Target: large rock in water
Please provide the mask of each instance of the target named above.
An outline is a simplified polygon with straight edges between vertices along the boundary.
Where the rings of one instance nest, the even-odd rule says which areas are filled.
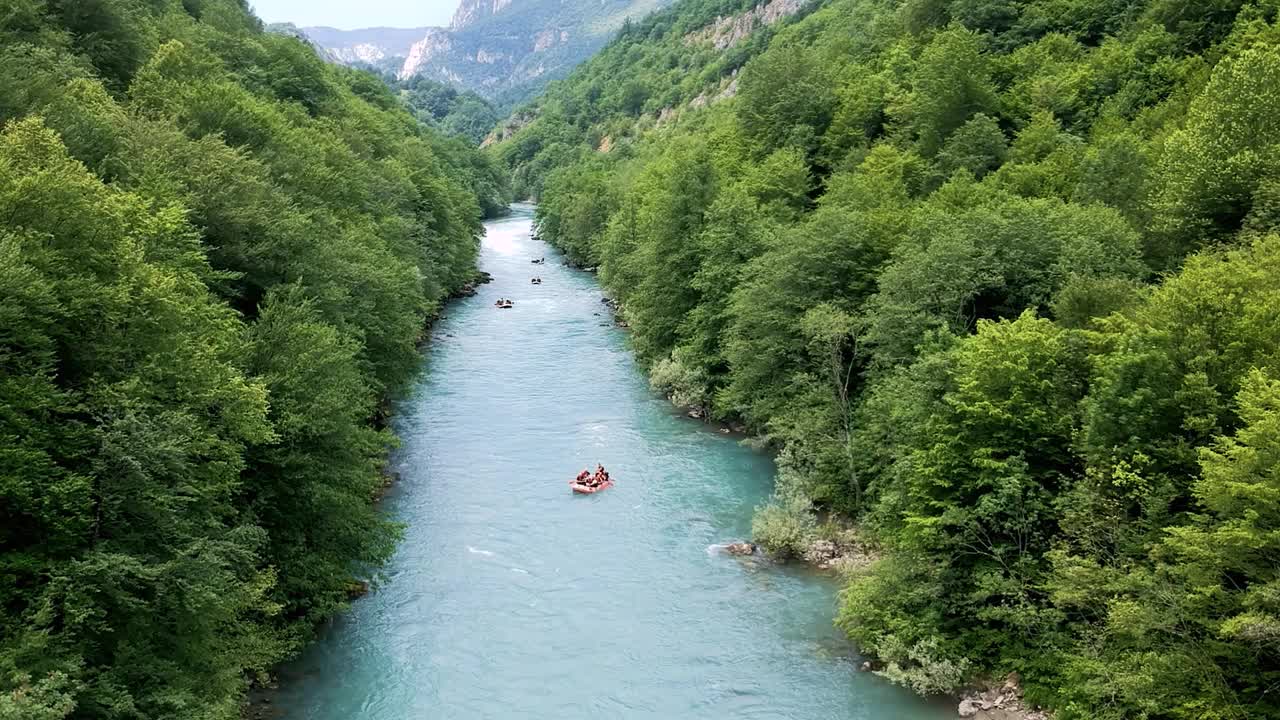
[[[747,556],[754,555],[756,551],[756,547],[753,543],[745,542],[736,542],[725,545],[725,551],[732,555],[741,556]]]

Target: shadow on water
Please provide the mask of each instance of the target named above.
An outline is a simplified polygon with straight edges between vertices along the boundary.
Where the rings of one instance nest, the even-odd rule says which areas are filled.
[[[772,718],[871,720],[927,720],[954,716],[868,674],[856,673],[853,651],[831,624],[836,588],[832,580],[800,569],[776,567],[757,558],[737,559],[707,549],[748,535],[751,512],[770,492],[773,468],[769,458],[698,422],[683,418],[649,390],[626,345],[626,333],[601,323],[602,294],[592,275],[564,267],[554,250],[530,237],[531,207],[516,205],[511,216],[488,223],[480,263],[495,280],[452,306],[436,327],[420,378],[398,403],[394,426],[403,441],[393,460],[401,481],[386,495],[384,508],[407,526],[404,540],[387,570],[387,582],[330,625],[304,655],[285,669],[273,703],[288,720],[407,720],[413,718],[522,718],[560,720],[583,718]],[[573,496],[566,485],[578,470],[604,462],[618,485],[594,496]],[[516,301],[509,311],[493,307],[499,296]]]

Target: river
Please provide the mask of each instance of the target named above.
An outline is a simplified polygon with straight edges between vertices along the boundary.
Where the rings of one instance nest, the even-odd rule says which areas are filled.
[[[436,326],[421,376],[398,405],[395,429],[403,441],[393,460],[401,478],[384,500],[385,509],[405,525],[405,536],[382,585],[329,627],[301,658],[284,669],[275,703],[290,720],[381,720],[527,718],[531,720],[757,718],[872,720],[936,720],[955,716],[869,674],[856,672],[852,649],[831,625],[836,588],[830,580],[804,570],[723,555],[715,545],[748,537],[752,511],[769,493],[773,470],[770,459],[680,414],[649,390],[627,347],[625,332],[614,328],[592,275],[563,267],[549,246],[530,238],[531,207],[516,205],[512,216],[488,223],[480,263],[495,279],[475,296],[452,304]],[[617,481],[615,488],[592,496],[574,496],[566,483],[579,469],[601,461]],[[515,308],[501,311],[492,305],[499,296],[515,299]],[[546,265],[531,265],[529,259],[546,255]]]

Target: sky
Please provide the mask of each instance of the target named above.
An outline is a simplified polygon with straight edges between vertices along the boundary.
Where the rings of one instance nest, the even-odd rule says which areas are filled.
[[[328,26],[343,29],[353,29],[378,26],[410,28],[414,27],[447,25],[459,0],[249,0],[258,15],[266,22],[292,22],[299,26]]]

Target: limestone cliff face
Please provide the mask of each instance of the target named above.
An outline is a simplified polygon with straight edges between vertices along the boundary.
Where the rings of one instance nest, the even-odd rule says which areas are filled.
[[[270,28],[274,31],[303,36],[322,49],[329,60],[343,64],[385,67],[388,63],[399,65],[412,48],[432,28],[371,28],[349,31],[325,27],[311,27],[299,29],[290,25],[277,25]]]
[[[396,42],[379,43],[374,31],[336,31],[324,28],[306,28],[302,30],[336,62],[367,65],[406,78],[419,74],[469,89],[501,104],[514,104],[532,95],[549,80],[562,76],[605,44],[626,18],[636,19],[667,4],[673,0],[461,0],[448,28],[421,28],[411,32],[417,37],[406,43],[401,34],[391,38]]]
[[[404,61],[398,74],[403,78],[416,73],[418,68],[423,67],[434,60],[447,56],[453,45],[451,33],[447,30],[440,28],[429,28],[422,39],[412,45],[407,56]]]
[[[452,30],[461,30],[486,18],[498,14],[512,3],[512,0],[462,0],[453,16],[450,26]]]
[[[751,10],[735,15],[718,18],[714,24],[685,36],[685,44],[690,45],[708,43],[718,50],[724,50],[736,44],[750,35],[759,27],[772,24],[801,10],[810,0],[772,0],[759,4]]]

